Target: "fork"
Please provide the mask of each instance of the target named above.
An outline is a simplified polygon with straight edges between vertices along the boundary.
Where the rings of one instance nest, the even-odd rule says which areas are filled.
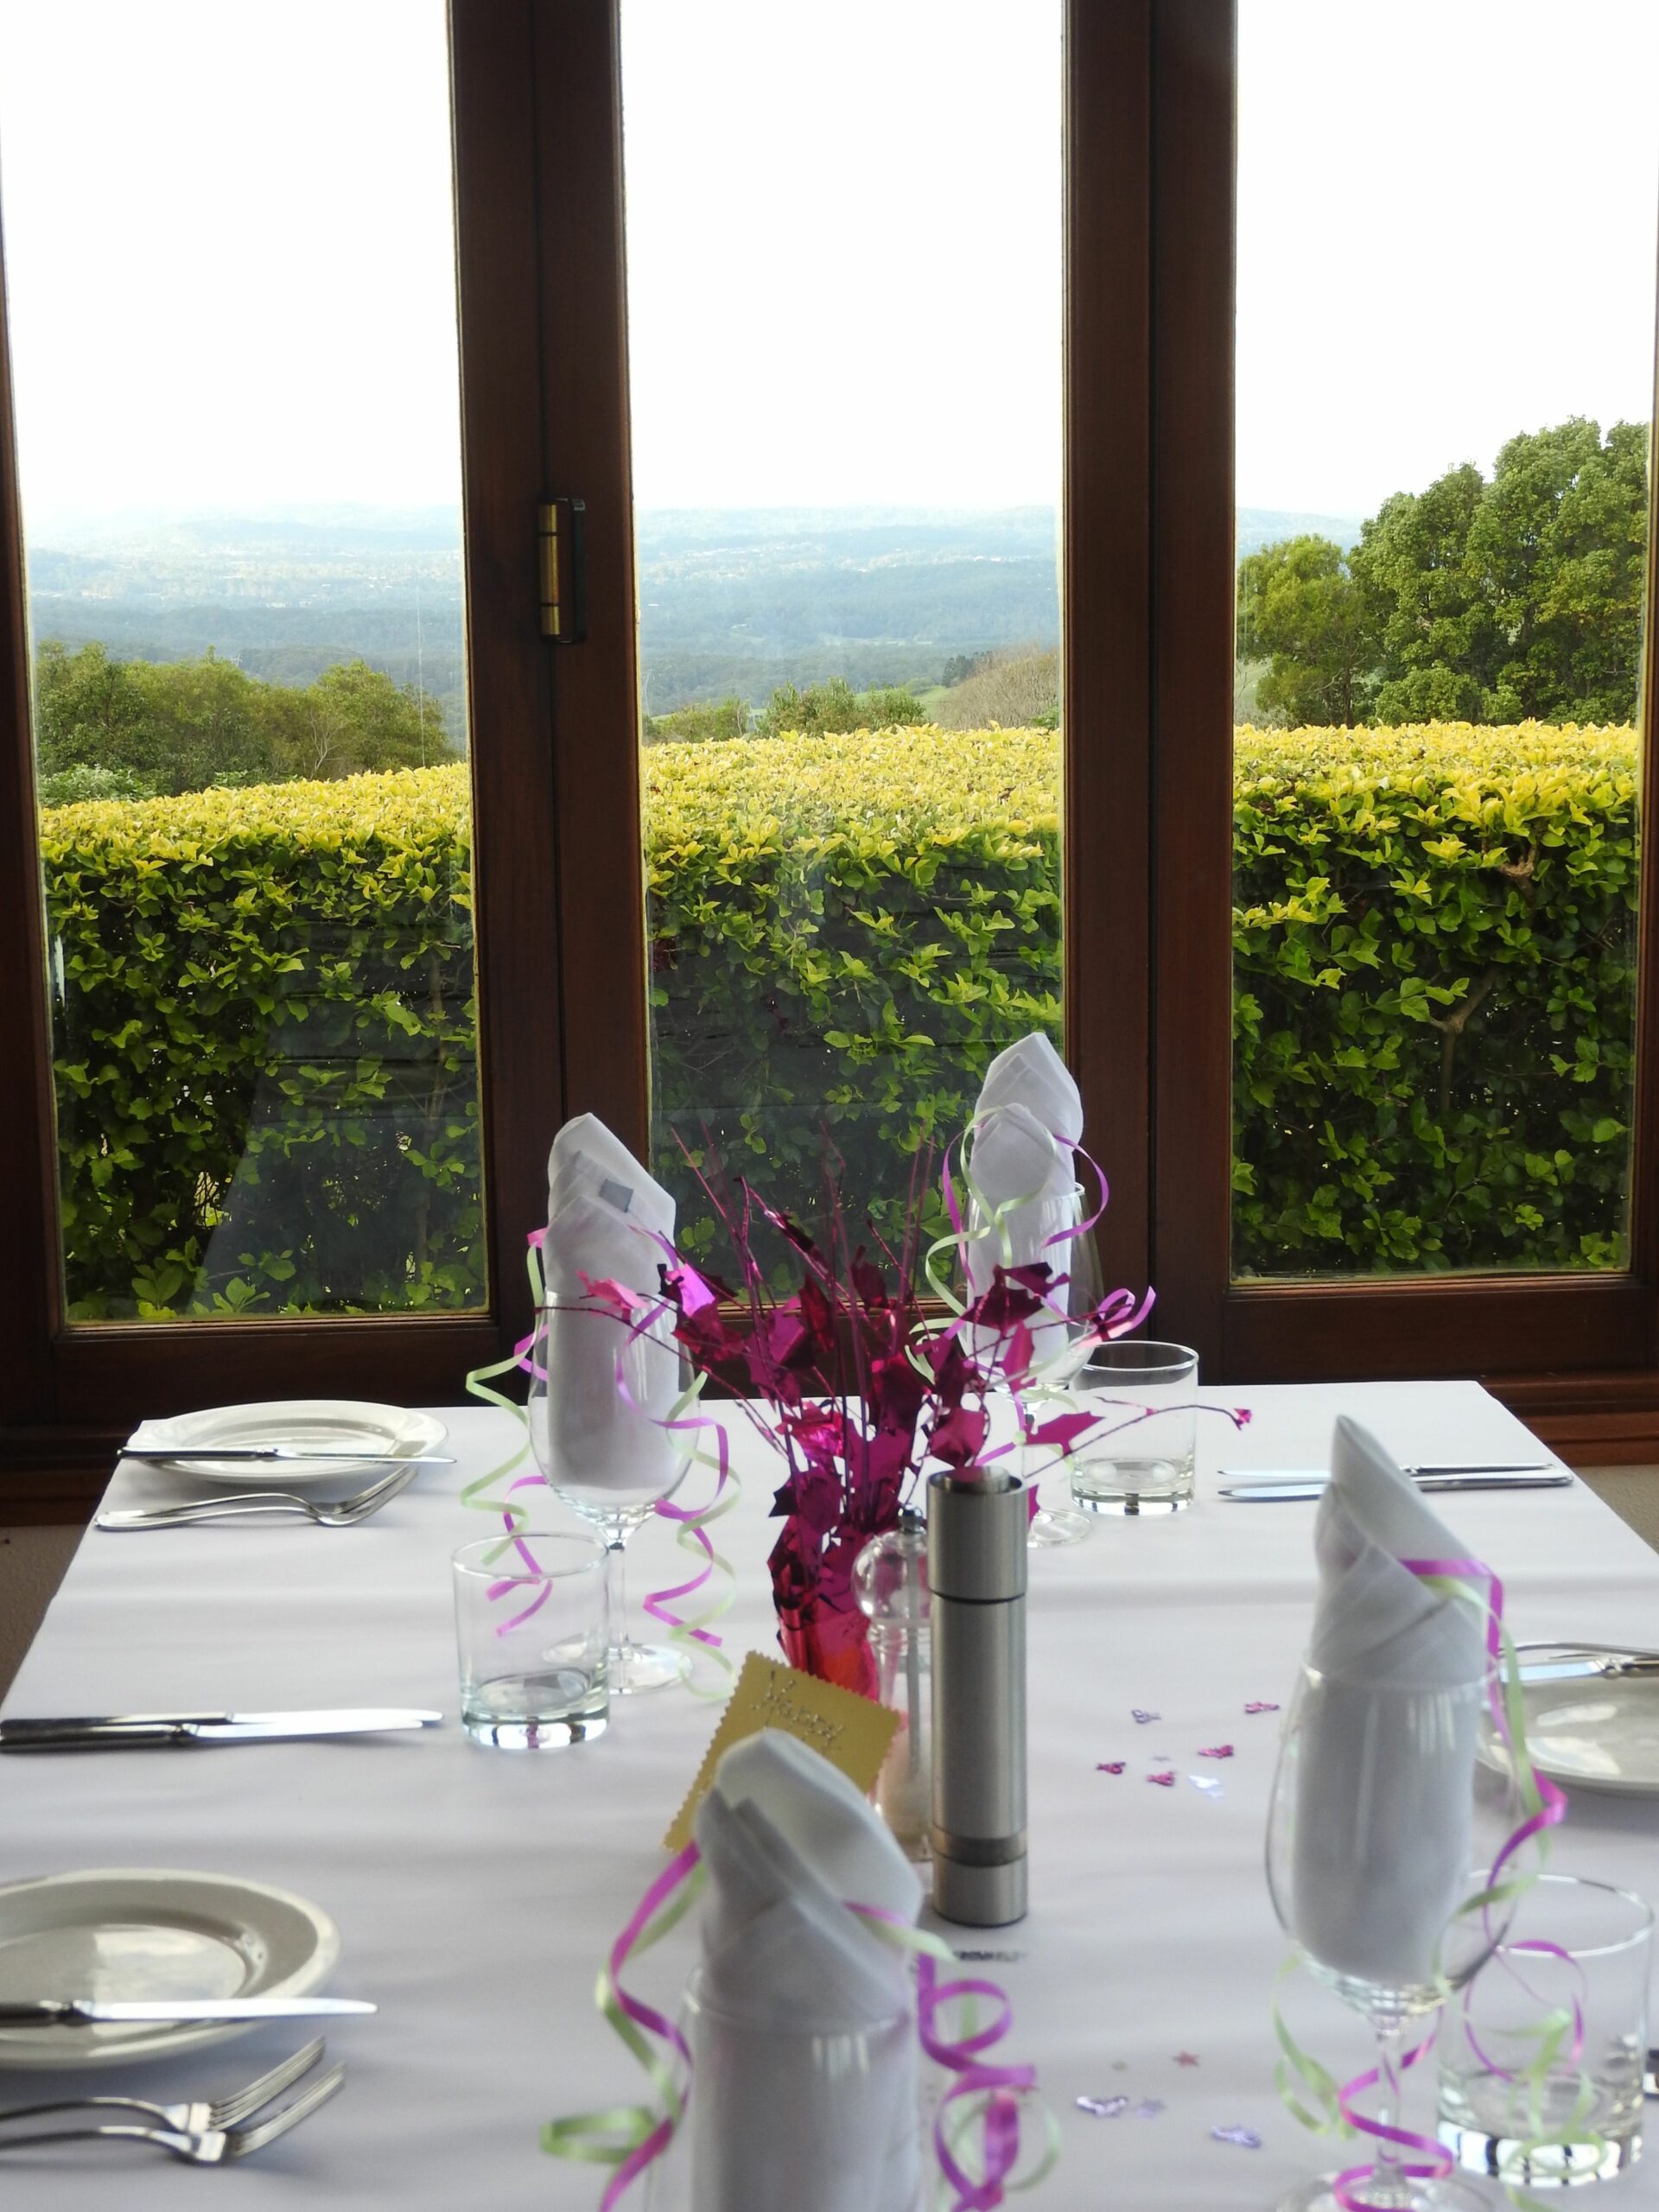
[[[324,2053],[325,2041],[321,2036],[245,2088],[220,2100],[164,2106],[128,2096],[94,2095],[0,2110],[0,2124],[88,2108],[128,2109],[146,2114],[161,2126],[174,2132],[200,2133],[226,2131],[263,2107],[316,2065]]]
[[[225,2128],[193,2131],[168,2126],[105,2124],[10,2134],[0,2130],[0,2153],[19,2146],[76,2140],[111,2139],[149,2143],[185,2162],[207,2165],[227,2164],[251,2155],[300,2123],[342,2086],[346,2069],[339,2063],[289,2104],[264,2120],[235,2124]]]
[[[334,1504],[323,1504],[295,1493],[264,1491],[190,1501],[178,1505],[105,1512],[97,1516],[96,1525],[101,1529],[116,1530],[160,1528],[226,1518],[262,1515],[302,1516],[317,1525],[332,1528],[352,1527],[365,1520],[407,1487],[418,1470],[414,1466],[402,1465],[362,1491]]]

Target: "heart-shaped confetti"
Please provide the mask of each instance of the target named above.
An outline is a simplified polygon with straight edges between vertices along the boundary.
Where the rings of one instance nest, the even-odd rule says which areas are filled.
[[[1104,2119],[1116,2119],[1129,2108],[1132,2101],[1128,2095],[1119,2094],[1107,2099],[1080,2095],[1075,2099],[1076,2107],[1091,2115]]]
[[[1154,2099],[1144,2099],[1134,2107],[1130,2116],[1139,2120],[1149,2120],[1160,2114],[1166,2108],[1164,2101]]]
[[[1149,1773],[1147,1778],[1149,1783],[1165,1787],[1173,1787],[1176,1778],[1173,1770]]]
[[[1234,1746],[1229,1743],[1215,1746],[1200,1749],[1198,1755],[1204,1758],[1219,1760],[1231,1758],[1235,1754]]]
[[[1132,1718],[1137,1725],[1146,1726],[1159,1719],[1162,1717],[1157,1713],[1132,1707]]]
[[[1262,2139],[1258,2133],[1241,2126],[1214,2126],[1210,2130],[1212,2139],[1245,2148],[1255,2150],[1262,2147]]]
[[[1255,1715],[1263,1713],[1278,1712],[1281,1708],[1277,1703],[1268,1701],[1255,1701],[1245,1704],[1244,1710],[1247,1715]]]
[[[1119,1776],[1124,1772],[1127,1762],[1122,1760],[1113,1762],[1105,1762],[1096,1763],[1096,1770]]]
[[[1223,1786],[1220,1782],[1211,1777],[1191,1775],[1187,1778],[1194,1788],[1211,1799],[1217,1799],[1223,1795]]]

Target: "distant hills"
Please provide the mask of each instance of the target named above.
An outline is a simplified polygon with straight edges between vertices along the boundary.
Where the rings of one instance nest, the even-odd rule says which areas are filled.
[[[1051,508],[940,512],[864,508],[645,512],[637,521],[642,688],[649,713],[735,692],[759,705],[777,685],[844,675],[855,684],[936,684],[945,660],[995,647],[1053,645],[1058,634],[1056,516]],[[167,661],[213,650],[263,678],[305,684],[331,664],[359,657],[441,699],[454,734],[464,734],[464,639],[459,511],[448,507],[397,512],[345,507],[240,513],[44,518],[30,522],[29,575],[34,633],[73,645],[98,639],[117,656]],[[1353,519],[1244,509],[1237,516],[1239,554],[1310,529],[1349,543],[1359,534]]]

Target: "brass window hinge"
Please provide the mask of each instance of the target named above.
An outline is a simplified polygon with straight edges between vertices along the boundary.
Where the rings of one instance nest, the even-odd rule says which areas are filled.
[[[541,504],[537,510],[540,622],[543,635],[561,645],[584,642],[587,634],[586,511],[582,499],[557,496]]]

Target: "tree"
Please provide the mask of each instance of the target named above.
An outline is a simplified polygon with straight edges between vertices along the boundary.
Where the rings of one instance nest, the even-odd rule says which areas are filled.
[[[440,702],[412,686],[397,687],[388,675],[359,659],[330,667],[303,690],[266,686],[281,732],[280,747],[290,773],[326,779],[368,771],[435,765],[454,755],[444,728]]]
[[[1341,546],[1322,537],[1305,535],[1266,547],[1241,562],[1237,575],[1236,652],[1243,662],[1266,658],[1270,664],[1255,689],[1261,709],[1294,725],[1351,725],[1367,718],[1376,648],[1374,626]]]
[[[47,640],[36,658],[35,721],[39,761],[43,779],[80,767],[124,772],[154,791],[168,794],[203,787],[225,772],[249,780],[280,772],[276,753],[263,719],[262,687],[210,652],[199,661],[161,664],[111,659],[101,644],[87,644],[72,654],[60,641]]]
[[[1381,643],[1375,713],[1384,723],[1438,720],[1621,722],[1635,714],[1647,531],[1647,432],[1643,425],[1614,424],[1605,441],[1596,423],[1575,417],[1557,427],[1513,437],[1501,450],[1490,483],[1470,464],[1449,472],[1419,494],[1395,494],[1366,525],[1350,563]]]
[[[37,656],[35,714],[42,788],[76,792],[105,788],[86,775],[117,778],[110,791],[173,794],[225,782],[248,784],[306,777],[332,778],[375,769],[430,765],[454,757],[438,701],[358,660],[330,667],[306,688],[263,683],[210,651],[198,659],[161,663],[111,659],[102,644],[91,643],[74,652],[48,639]]]
[[[703,702],[687,704],[658,716],[645,716],[642,724],[642,741],[646,743],[677,741],[722,741],[741,737],[747,733],[749,716],[748,702],[737,695],[729,695],[717,703]]]

